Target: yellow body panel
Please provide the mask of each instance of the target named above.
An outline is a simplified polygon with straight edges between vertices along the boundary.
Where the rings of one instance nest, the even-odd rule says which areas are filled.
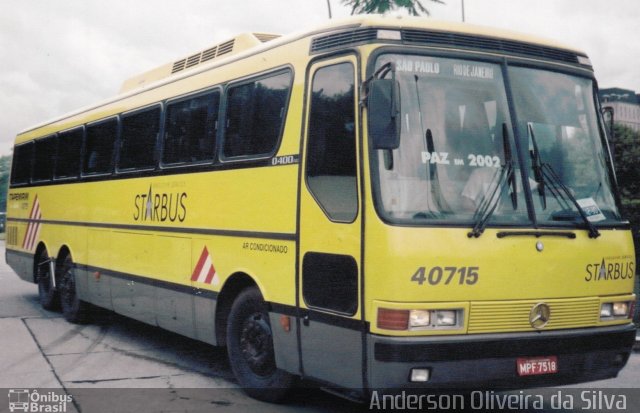
[[[26,220],[36,195],[42,211],[42,220],[59,222],[55,224],[43,224],[39,238],[54,256],[64,244],[70,247],[75,262],[188,286],[203,246],[207,246],[214,259],[214,265],[222,282],[212,289],[218,290],[228,276],[237,272],[244,272],[267,284],[277,281],[287,267],[292,274],[295,245],[292,241],[266,240],[249,236],[195,236],[189,232],[208,228],[223,231],[274,233],[288,235],[295,233],[295,204],[287,201],[296,197],[297,167],[291,166],[263,168],[264,173],[257,177],[252,169],[191,174],[109,181],[77,185],[58,185],[16,190],[9,192],[26,194],[31,201],[9,201],[10,216]],[[291,292],[283,294],[284,289],[266,288],[267,299],[294,304]],[[16,223],[18,245],[9,245],[10,248],[20,247],[27,231],[27,223]],[[155,202],[148,211],[144,201],[150,192]],[[98,229],[110,226],[117,227],[113,229]],[[201,288],[212,288],[205,284]]]
[[[496,230],[488,230],[479,238],[467,238],[468,229],[410,228],[391,228],[381,225],[379,233],[373,228],[370,234],[375,241],[368,244],[370,293],[374,299],[383,299],[391,301],[425,301],[496,300],[582,297],[592,295],[610,295],[623,294],[632,290],[635,271],[634,251],[630,233],[626,231],[603,231],[599,239],[589,239],[585,230],[575,230],[576,240],[558,237],[511,237],[499,239],[495,236]],[[477,268],[478,275],[477,282],[461,276],[458,270],[449,281],[450,270],[443,270],[442,278],[438,283],[426,281],[421,285],[410,280],[420,267],[425,267],[426,278],[434,267],[447,268]],[[599,279],[597,273],[603,260],[609,268],[607,275]],[[542,252],[537,251],[536,245],[540,241],[544,248]],[[432,281],[438,277],[435,270]]]

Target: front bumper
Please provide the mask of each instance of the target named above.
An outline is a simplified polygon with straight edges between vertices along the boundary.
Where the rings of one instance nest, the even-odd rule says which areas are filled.
[[[613,327],[527,333],[470,335],[431,338],[417,337],[390,337],[373,335],[369,337],[368,378],[370,389],[432,388],[449,389],[497,388],[506,389],[562,385],[603,379],[615,377],[627,362],[635,341],[636,330],[633,324]],[[558,372],[554,374],[518,377],[516,359],[520,357],[539,357],[556,356],[558,360]],[[409,381],[412,368],[430,369],[430,379],[426,382],[416,383]]]

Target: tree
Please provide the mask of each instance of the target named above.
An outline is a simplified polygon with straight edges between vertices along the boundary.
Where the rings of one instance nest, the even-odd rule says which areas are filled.
[[[613,148],[614,162],[618,184],[621,196],[622,210],[623,218],[628,219],[631,223],[637,259],[636,269],[640,263],[640,171],[637,165],[638,159],[640,159],[640,132],[636,132],[625,126],[615,124],[614,128],[615,138],[613,141]]]
[[[423,0],[342,0],[343,5],[351,6],[351,14],[373,14],[371,13],[383,14],[395,9],[405,9],[412,15],[416,16],[422,14],[430,15],[430,14],[427,8],[422,4]],[[440,0],[428,0],[434,3],[444,4],[444,1]]]
[[[617,124],[615,126],[615,137],[613,144],[614,161],[618,183],[623,200],[640,202],[640,170],[637,163],[640,158],[640,133],[635,132],[630,128]]]

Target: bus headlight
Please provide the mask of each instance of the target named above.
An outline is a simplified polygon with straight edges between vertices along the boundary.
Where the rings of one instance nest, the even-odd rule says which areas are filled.
[[[431,322],[431,312],[426,310],[411,310],[409,318],[409,329],[424,327],[430,326]]]
[[[614,302],[612,306],[613,310],[613,315],[614,317],[619,316],[627,316],[628,314],[629,305],[628,302]]]
[[[402,310],[379,308],[378,312],[377,327],[381,329],[392,330],[407,330],[411,331],[422,330],[458,328],[462,326],[462,309],[408,310]]]
[[[606,318],[612,317],[613,309],[613,304],[611,303],[603,303],[601,307],[600,316],[601,319]]]
[[[409,330],[442,329],[448,329],[460,327],[462,318],[462,309],[436,309],[434,310],[411,310],[409,320]]]
[[[613,302],[603,303],[601,306],[600,317],[601,321],[605,321],[609,319],[616,318],[630,317],[630,303],[626,301],[623,302]]]
[[[457,310],[440,310],[436,312],[436,317],[435,324],[438,326],[447,326],[449,327],[457,325]]]

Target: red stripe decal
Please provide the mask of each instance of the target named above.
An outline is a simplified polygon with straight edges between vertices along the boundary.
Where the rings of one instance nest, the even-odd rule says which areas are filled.
[[[204,282],[210,285],[216,273],[215,269],[213,266],[213,264],[212,263],[210,267],[205,281]]]
[[[205,246],[200,256],[197,264],[192,274],[191,281],[196,281],[198,278],[202,270],[208,255],[209,255],[207,248]]]

